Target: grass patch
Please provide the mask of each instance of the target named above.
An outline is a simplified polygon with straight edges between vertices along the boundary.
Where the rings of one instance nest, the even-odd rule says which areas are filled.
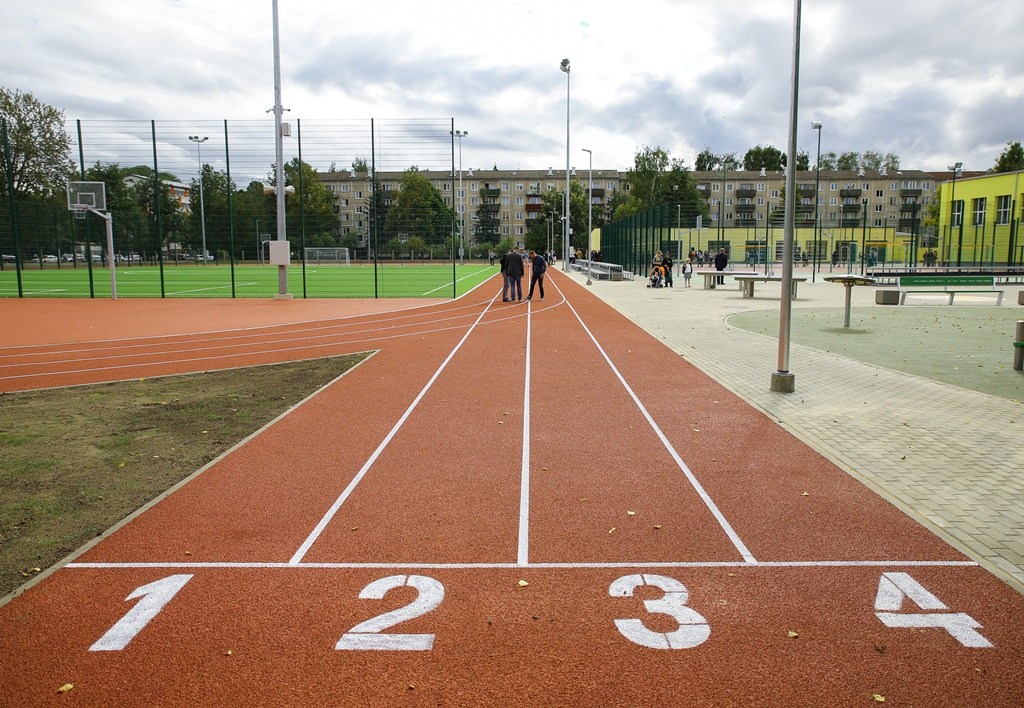
[[[0,394],[0,598],[17,588],[40,569],[47,568],[104,531],[365,358],[362,354],[248,368],[78,387]]]

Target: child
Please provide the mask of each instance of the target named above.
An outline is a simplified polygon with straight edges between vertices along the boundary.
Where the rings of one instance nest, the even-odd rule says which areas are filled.
[[[691,259],[688,258],[685,262],[683,268],[684,281],[685,287],[691,287],[690,283],[693,270]]]

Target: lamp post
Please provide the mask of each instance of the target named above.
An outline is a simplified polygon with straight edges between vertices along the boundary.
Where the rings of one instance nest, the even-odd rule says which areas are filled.
[[[199,176],[201,215],[202,251],[202,261],[205,268],[207,263],[206,254],[207,256],[206,242],[205,219],[205,213],[203,189],[203,167],[201,157],[201,144],[209,139],[208,136],[201,137],[197,136],[188,136],[190,141],[195,142],[197,146],[197,154],[199,169]]]
[[[587,253],[588,271],[586,284],[591,286],[592,266],[591,236],[592,230],[592,199],[593,193],[592,170],[592,151],[588,149],[581,149],[588,154],[589,161],[588,174],[588,215],[587,238]]]
[[[820,163],[821,135],[822,123],[818,121],[812,121],[811,127],[818,132],[817,147],[816,170],[815,193],[815,224],[814,239],[815,247],[814,258],[812,262],[812,282],[815,282],[815,274],[819,267],[820,248],[818,203],[819,199]]]
[[[952,170],[953,174],[951,199],[950,239],[950,245],[952,240],[952,234],[955,218],[955,208],[956,204],[955,197],[955,189],[956,179],[962,168],[962,162],[957,162],[952,166],[948,166],[947,169]],[[961,264],[961,260],[963,236],[963,215],[961,212],[960,217],[957,263],[958,269]],[[947,257],[947,268],[949,259]]]
[[[464,199],[462,175],[462,163],[461,148],[462,138],[469,136],[467,131],[455,130],[454,135],[459,141],[459,226],[460,252],[460,265],[465,265],[464,260],[464,244],[465,240],[464,235],[465,227],[464,204]]]
[[[570,216],[570,60],[566,58],[560,62],[560,70],[566,74],[567,84],[566,119],[566,176],[564,210],[565,227],[563,231],[564,247],[563,273],[568,267],[570,249],[569,238],[571,234]]]
[[[286,233],[285,180],[283,149],[284,126],[282,122],[283,110],[281,92],[280,45],[279,38],[278,5],[277,0],[272,1],[273,29],[274,81],[275,102],[272,110],[275,120],[275,151],[276,199],[277,219],[275,240],[279,245],[278,264],[278,291],[274,299],[292,299],[292,295],[288,292],[288,276],[289,246]]]

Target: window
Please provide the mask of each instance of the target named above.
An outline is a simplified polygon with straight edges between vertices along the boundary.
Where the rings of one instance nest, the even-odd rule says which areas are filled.
[[[522,197],[516,197],[516,206],[523,206],[524,202],[524,198]]]
[[[363,197],[363,193],[361,190],[357,190],[356,192],[355,190],[355,198],[358,199],[362,199]]]
[[[757,206],[764,206],[765,201],[763,197],[758,197],[757,200]]]
[[[726,191],[733,191],[734,187],[734,184],[732,183],[728,183],[726,186]]]
[[[506,206],[510,205],[510,198],[508,197],[502,197],[501,200],[501,205]]]
[[[730,221],[733,219],[733,216],[731,212],[727,212],[725,215],[725,220]]]
[[[479,183],[475,182],[473,182],[470,187],[471,191],[479,191]]]
[[[883,219],[876,219],[878,218],[874,219],[873,226],[875,227],[879,227],[883,226]]]
[[[443,190],[441,191],[450,192],[451,190],[451,183],[444,183],[443,186]]]
[[[1009,224],[1010,220],[1011,206],[1010,195],[1005,195],[997,197],[997,203],[996,224],[1001,225]]]
[[[349,192],[349,187],[351,186],[347,184],[343,184],[342,186],[341,184],[341,192]]]
[[[720,199],[716,197],[717,198],[712,198],[711,203],[712,206],[718,206],[720,202]]]
[[[516,183],[516,191],[523,191],[524,187],[524,184],[522,183]]]
[[[883,205],[881,204],[876,204],[874,210],[877,213],[882,213],[883,211]]]
[[[985,198],[978,198],[973,200],[973,210],[972,225],[979,226],[984,226],[985,222],[985,215],[987,199]]]
[[[520,221],[524,220],[523,219],[523,213],[521,212],[516,212],[515,220]]]
[[[834,183],[830,183],[829,190],[834,192],[838,190],[838,184],[833,182]]]
[[[726,199],[726,206],[733,206],[733,198],[730,197]]]
[[[465,190],[459,189],[461,190],[457,190],[456,195],[457,199],[464,199],[465,197]]]
[[[884,190],[878,189],[880,190],[876,190],[876,198],[884,198]]]
[[[518,226],[517,228],[516,226],[516,235],[522,235],[524,234],[524,230],[522,226]],[[507,227],[505,233],[507,234]]]
[[[833,197],[829,199],[829,205],[831,206],[835,206],[839,203],[838,202],[837,198]]]
[[[711,188],[712,191],[715,192],[721,191],[720,188],[721,185],[719,183],[715,182],[716,183],[712,183]]]
[[[347,207],[349,206],[349,199],[346,198],[341,200],[342,202],[342,206]]]
[[[894,191],[898,189],[898,183],[896,182],[891,182],[890,185],[890,191]]]
[[[756,215],[756,220],[759,221],[763,221],[764,219],[764,214],[760,212],[759,211]]]
[[[927,181],[923,182],[922,183],[922,189],[925,190],[931,190],[931,183]]]
[[[615,188],[615,183],[613,182],[606,182],[606,189],[609,190],[614,190]]]
[[[357,205],[355,210],[357,214],[359,213],[363,213],[363,209],[362,205]]]
[[[765,183],[761,182],[763,183],[758,183],[757,187],[757,191],[765,191]]]
[[[505,191],[508,191],[510,187],[510,183],[507,182],[503,182],[502,185],[501,189]]]
[[[871,186],[870,183],[863,183],[862,187],[864,191],[869,191]]]
[[[712,212],[711,216],[711,220],[714,221],[718,221],[718,213],[716,212]]]
[[[479,204],[479,198],[474,196],[470,200],[471,205],[474,206],[478,206]]]
[[[771,199],[778,199],[780,194],[779,190],[772,190],[771,193]]]

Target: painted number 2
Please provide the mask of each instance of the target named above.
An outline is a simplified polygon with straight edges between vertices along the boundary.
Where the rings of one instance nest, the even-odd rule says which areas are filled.
[[[427,651],[433,648],[434,634],[379,634],[385,629],[428,613],[440,605],[444,597],[444,586],[436,579],[417,575],[397,575],[380,579],[367,585],[359,594],[359,599],[381,599],[392,589],[404,586],[414,587],[420,593],[413,602],[405,606],[359,623],[343,635],[336,645],[335,650],[416,650]]]
[[[679,628],[666,634],[649,630],[640,619],[616,619],[615,624],[622,635],[636,644],[655,649],[684,649],[696,647],[708,639],[711,631],[706,619],[687,605],[688,591],[684,585],[675,579],[659,575],[637,574],[622,577],[614,581],[608,590],[612,597],[632,597],[635,589],[644,585],[656,587],[664,591],[664,596],[658,599],[643,601],[648,613],[669,615],[679,623]]]

